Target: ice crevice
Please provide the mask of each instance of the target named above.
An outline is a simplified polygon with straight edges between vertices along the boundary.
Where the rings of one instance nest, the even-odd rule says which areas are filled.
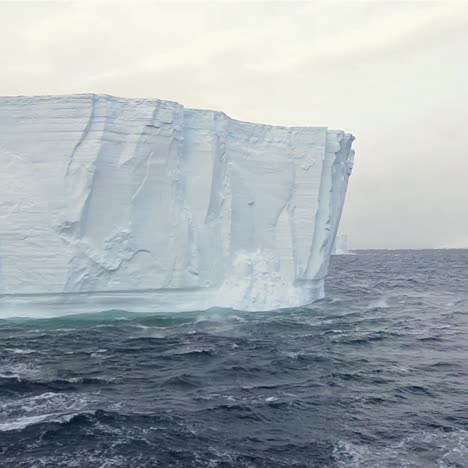
[[[100,95],[72,95],[68,96],[0,97],[0,162],[5,169],[0,175],[0,312],[16,315],[43,308],[57,314],[98,310],[115,306],[138,311],[180,311],[218,306],[244,310],[266,310],[308,304],[324,295],[324,280],[341,215],[354,156],[352,135],[322,127],[281,127],[237,121],[220,112],[189,109],[175,102],[153,99],[131,99]]]

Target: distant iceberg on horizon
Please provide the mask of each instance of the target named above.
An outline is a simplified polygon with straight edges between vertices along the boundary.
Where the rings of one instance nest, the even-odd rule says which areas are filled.
[[[337,234],[335,238],[335,239],[332,250],[332,255],[348,255],[352,253],[349,249],[348,235],[344,234]]]
[[[256,124],[231,119],[222,112],[188,109],[175,102],[153,99],[133,99],[91,94],[81,95],[0,98],[0,317],[42,314],[57,315],[117,309],[142,312],[203,310],[214,306],[243,310],[270,310],[308,304],[324,296],[324,282],[341,215],[354,156],[352,135],[323,127],[287,127]]]

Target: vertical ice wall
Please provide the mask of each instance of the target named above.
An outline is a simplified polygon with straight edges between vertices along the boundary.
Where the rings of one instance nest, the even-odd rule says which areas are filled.
[[[71,303],[86,310],[125,302],[125,307],[176,310],[217,306],[261,310],[305,304],[323,295],[324,280],[345,197],[353,156],[351,135],[321,127],[277,127],[236,121],[219,112],[186,109],[178,103],[160,100],[126,99],[95,95],[0,98],[0,249],[0,309],[50,303],[69,311]]]

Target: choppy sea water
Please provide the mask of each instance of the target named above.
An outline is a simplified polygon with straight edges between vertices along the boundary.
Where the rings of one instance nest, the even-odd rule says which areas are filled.
[[[330,467],[388,467],[455,468],[468,467],[468,250],[439,251],[362,251],[354,255],[333,257],[327,288],[328,298],[312,306],[268,313],[244,313],[226,310],[161,315],[133,314],[117,311],[55,319],[0,320],[0,464],[1,468],[48,467],[129,467]]]

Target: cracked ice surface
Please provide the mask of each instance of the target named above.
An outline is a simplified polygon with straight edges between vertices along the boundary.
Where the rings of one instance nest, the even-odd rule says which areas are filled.
[[[339,222],[353,160],[352,135],[322,127],[280,127],[236,121],[220,112],[188,109],[175,102],[149,99],[128,99],[99,95],[0,97],[0,312],[16,316],[40,310],[55,314],[83,312],[113,308],[141,311],[181,311],[219,306],[245,310],[266,310],[307,304],[323,296],[323,284]]]

